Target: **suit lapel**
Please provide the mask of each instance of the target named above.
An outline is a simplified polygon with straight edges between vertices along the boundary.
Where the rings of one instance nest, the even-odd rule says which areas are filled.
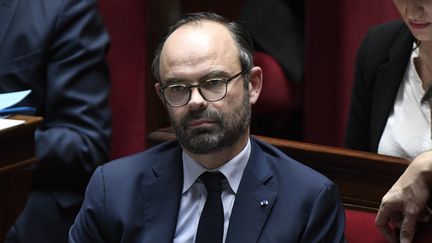
[[[251,155],[241,180],[232,211],[226,238],[226,243],[249,242],[257,242],[259,236],[264,227],[265,223],[277,197],[277,185],[264,153],[259,147],[254,140],[251,140],[252,144]]]
[[[9,27],[19,2],[19,0],[0,0],[0,47],[5,36],[6,32]]]
[[[412,36],[409,32],[408,28],[403,28],[395,42],[389,50],[389,61],[378,68],[377,75],[376,86],[374,96],[374,106],[372,107],[371,126],[371,146],[374,151],[377,151],[379,141],[387,121],[389,115],[393,107],[396,96],[407,66],[412,49],[412,44],[414,40]]]
[[[145,209],[145,238],[143,242],[153,243],[154,242],[172,242],[175,232],[177,221],[179,208],[181,197],[181,193],[183,181],[183,170],[181,158],[181,151],[179,147],[175,152],[170,152],[168,156],[164,156],[158,164],[152,168],[153,172],[155,176],[146,182],[142,187],[143,201]]]

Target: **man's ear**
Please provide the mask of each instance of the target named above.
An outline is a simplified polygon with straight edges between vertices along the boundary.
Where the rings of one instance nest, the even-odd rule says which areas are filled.
[[[161,91],[160,83],[158,82],[156,83],[155,83],[154,87],[157,94],[162,103],[165,105],[165,100],[163,95]]]
[[[250,75],[249,90],[250,98],[250,104],[252,104],[252,105],[256,103],[260,94],[262,87],[262,85],[263,77],[261,68],[257,66],[253,67],[255,68],[252,68],[249,75]]]

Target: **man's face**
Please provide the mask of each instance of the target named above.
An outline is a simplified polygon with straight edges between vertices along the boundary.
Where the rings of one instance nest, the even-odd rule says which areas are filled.
[[[196,88],[192,89],[191,98],[186,105],[179,107],[173,107],[166,104],[167,109],[172,125],[175,129],[180,144],[188,151],[195,154],[202,154],[219,151],[234,144],[243,136],[248,136],[248,130],[250,122],[250,106],[248,89],[244,89],[244,76],[239,76],[228,83],[226,96],[221,100],[213,102],[206,101],[201,95]],[[205,21],[198,25],[192,24],[180,27],[167,39],[161,54],[160,65],[161,85],[177,83],[188,84],[197,84],[212,78],[227,78],[241,71],[238,55],[238,50],[231,35],[225,27],[219,24]]]
[[[232,146],[237,141],[241,135],[246,133],[250,120],[250,109],[248,96],[245,91],[241,96],[239,93],[239,98],[243,101],[239,104],[231,107],[225,111],[220,109],[207,107],[206,109],[193,110],[189,110],[183,115],[177,117],[172,113],[169,115],[172,126],[174,127],[179,141],[185,149],[195,154],[203,154],[212,152],[216,152],[226,147]]]

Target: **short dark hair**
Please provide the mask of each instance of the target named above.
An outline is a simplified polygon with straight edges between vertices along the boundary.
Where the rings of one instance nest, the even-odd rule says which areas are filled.
[[[239,53],[240,64],[243,71],[247,74],[253,67],[253,59],[254,49],[253,42],[251,36],[247,30],[238,22],[230,22],[223,17],[215,13],[211,12],[198,12],[196,13],[189,13],[184,15],[174,23],[168,27],[167,33],[155,51],[155,53],[151,68],[154,76],[157,81],[160,81],[160,57],[162,49],[168,37],[176,30],[180,27],[190,23],[194,23],[198,24],[204,21],[209,21],[219,23],[225,26],[229,30],[232,35],[237,47],[238,47]],[[247,82],[249,80],[248,75],[244,75]]]

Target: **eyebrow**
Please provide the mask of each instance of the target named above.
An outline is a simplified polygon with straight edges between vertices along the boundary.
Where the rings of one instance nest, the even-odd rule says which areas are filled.
[[[230,76],[230,74],[225,71],[220,70],[216,70],[208,73],[198,79],[198,82],[202,82],[210,79],[217,78],[229,78]],[[193,81],[183,78],[179,78],[173,77],[175,78],[170,78],[164,81],[162,85],[162,86],[166,86],[174,84],[181,84],[194,83]]]

